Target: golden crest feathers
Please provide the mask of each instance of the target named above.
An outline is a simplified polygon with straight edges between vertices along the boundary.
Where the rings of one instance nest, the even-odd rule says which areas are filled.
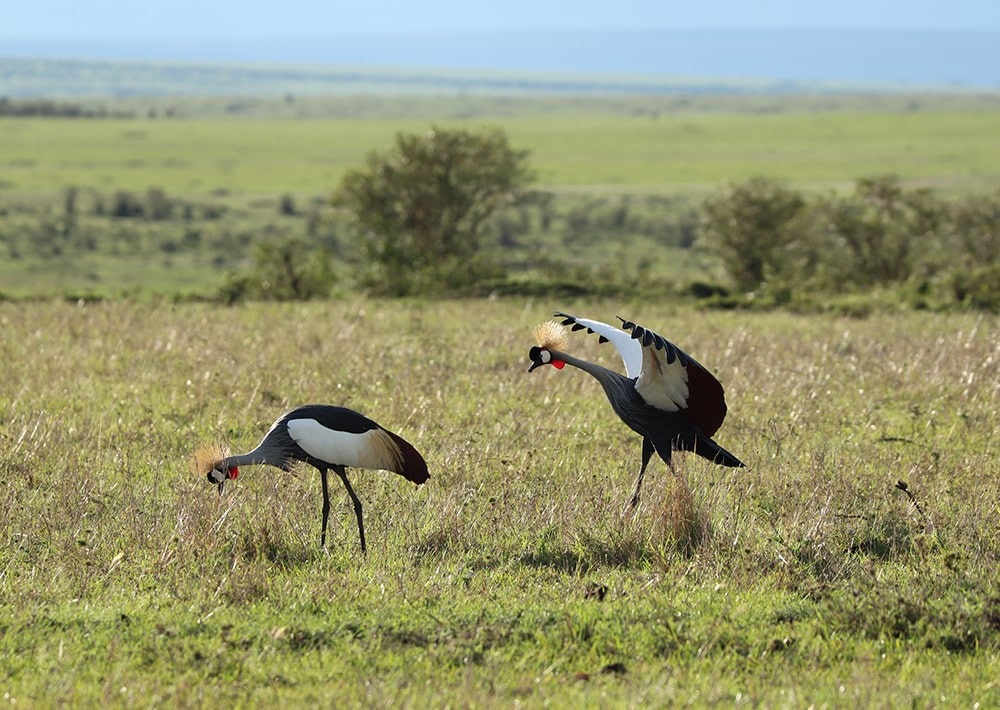
[[[190,459],[190,466],[193,473],[200,476],[205,476],[220,462],[228,456],[228,451],[224,446],[218,443],[208,443],[203,445],[191,454]]]
[[[552,350],[564,350],[567,345],[566,328],[558,322],[551,320],[547,320],[536,325],[533,331],[533,335],[537,345],[544,348]]]

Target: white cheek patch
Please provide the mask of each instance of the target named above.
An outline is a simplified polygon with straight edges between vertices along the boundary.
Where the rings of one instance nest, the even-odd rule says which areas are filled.
[[[543,364],[549,364],[552,359],[551,353],[547,350],[542,350],[540,353],[540,362]]]
[[[392,470],[394,463],[392,454],[395,447],[389,448],[392,443],[391,438],[380,429],[373,429],[359,434],[329,429],[314,419],[291,419],[287,424],[289,435],[310,456],[331,464],[337,464],[349,467]]]

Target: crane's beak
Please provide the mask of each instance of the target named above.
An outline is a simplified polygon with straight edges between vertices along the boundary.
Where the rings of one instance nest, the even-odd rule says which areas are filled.
[[[225,483],[227,479],[235,479],[238,474],[238,468],[234,466],[228,468],[228,473],[224,474],[216,464],[207,474],[207,478],[210,483],[216,483],[219,495],[223,494]]]
[[[549,362],[541,362],[534,359],[528,369],[529,373],[535,370],[535,369],[544,365],[552,365],[555,369],[560,370],[565,366],[565,361],[554,359]]]
[[[535,346],[530,349],[529,354],[529,360],[532,362],[528,369],[529,373],[542,365],[551,364],[557,369],[562,369],[566,363],[559,359],[548,349],[540,346]]]

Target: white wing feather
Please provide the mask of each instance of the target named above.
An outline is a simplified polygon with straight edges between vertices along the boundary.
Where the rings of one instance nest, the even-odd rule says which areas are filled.
[[[606,339],[614,345],[623,359],[628,377],[636,379],[635,389],[647,403],[665,411],[677,411],[687,406],[689,394],[687,369],[677,356],[668,364],[666,349],[657,349],[654,344],[644,345],[626,331],[600,321],[557,313],[568,319],[567,324],[576,324]]]
[[[613,344],[622,358],[626,369],[626,373],[629,378],[639,377],[643,369],[643,360],[642,345],[636,340],[632,339],[628,333],[607,323],[560,313],[560,315],[570,319],[575,323],[601,336]]]

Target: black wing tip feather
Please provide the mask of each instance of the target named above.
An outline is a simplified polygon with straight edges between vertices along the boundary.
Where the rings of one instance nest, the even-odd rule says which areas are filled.
[[[682,365],[686,367],[695,362],[692,358],[666,338],[647,328],[618,316],[622,324],[622,329],[630,332],[632,339],[640,340],[642,345],[646,347],[652,346],[658,350],[664,350],[667,364],[671,364],[678,359]]]
[[[592,328],[583,324],[579,323],[577,317],[560,311],[556,311],[553,316],[564,319],[559,324],[566,326],[571,326],[571,331],[586,330],[588,334],[597,334]],[[599,345],[610,341],[603,335],[599,334]]]
[[[632,339],[639,340],[644,347],[651,346],[658,350],[664,350],[667,364],[671,364],[676,360],[680,360],[681,364],[686,367],[695,362],[692,358],[671,342],[657,333],[647,328],[625,319],[620,316],[616,316],[621,323],[621,329],[630,332]],[[562,318],[561,325],[570,326],[572,331],[586,330],[590,335],[596,333],[593,329],[578,322],[577,317],[561,311],[556,311],[553,316]],[[599,334],[599,343],[602,344],[610,341],[606,336]]]

